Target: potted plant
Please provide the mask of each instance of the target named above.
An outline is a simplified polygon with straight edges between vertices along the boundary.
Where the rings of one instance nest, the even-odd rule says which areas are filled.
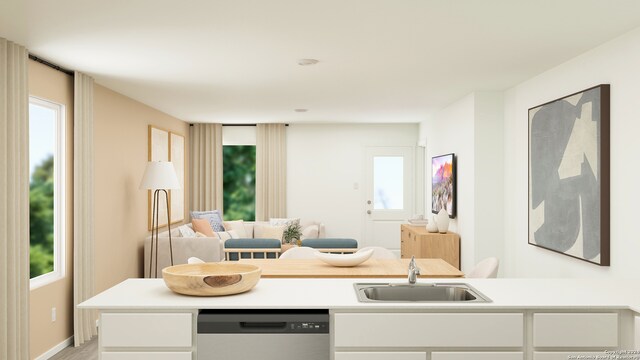
[[[301,242],[300,237],[302,236],[301,225],[298,223],[293,223],[286,228],[283,234],[284,243],[286,244],[290,244],[301,245]]]

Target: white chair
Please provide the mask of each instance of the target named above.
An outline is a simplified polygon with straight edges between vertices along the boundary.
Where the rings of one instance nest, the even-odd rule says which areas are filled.
[[[314,249],[309,247],[293,247],[280,255],[279,259],[316,259],[315,253],[318,251]]]
[[[397,259],[397,257],[394,253],[387,249],[382,247],[372,246],[370,247],[365,247],[358,250],[357,253],[358,253],[369,250],[373,250],[373,253],[371,257],[373,259]]]
[[[465,276],[468,278],[496,278],[497,276],[499,265],[499,261],[496,257],[491,257],[483,260],[478,263],[473,270],[472,270]]]
[[[187,261],[188,264],[199,264],[204,263],[206,262],[201,259],[196,257],[189,257]]]

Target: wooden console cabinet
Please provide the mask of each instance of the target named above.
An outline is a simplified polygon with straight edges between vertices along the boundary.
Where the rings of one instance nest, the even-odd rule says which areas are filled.
[[[409,258],[413,255],[417,258],[440,258],[446,261],[453,266],[460,269],[460,239],[459,235],[451,232],[445,234],[435,233],[429,233],[424,226],[414,226],[403,224],[401,226],[401,258]]]

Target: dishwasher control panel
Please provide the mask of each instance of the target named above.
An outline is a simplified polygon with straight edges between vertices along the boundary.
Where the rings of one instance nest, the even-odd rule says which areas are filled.
[[[289,328],[298,332],[304,333],[305,332],[316,332],[316,330],[321,330],[328,329],[328,322],[289,322]]]

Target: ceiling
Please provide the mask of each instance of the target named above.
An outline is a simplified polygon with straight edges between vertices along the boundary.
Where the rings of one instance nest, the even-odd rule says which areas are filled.
[[[31,53],[67,68],[91,74],[98,83],[181,119],[194,122],[248,123],[264,122],[416,122],[473,91],[504,90],[640,25],[640,1],[630,0],[566,0],[191,0],[185,1],[171,0],[2,0],[0,7],[0,36],[26,45]],[[313,58],[321,61],[315,66],[298,66],[297,59]],[[293,112],[297,108],[310,109],[305,113]]]

